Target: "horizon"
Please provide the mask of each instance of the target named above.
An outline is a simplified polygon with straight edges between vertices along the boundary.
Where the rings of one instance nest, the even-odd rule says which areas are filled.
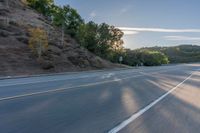
[[[177,44],[179,45],[167,46],[161,46],[157,45],[151,46],[144,47],[146,46],[142,47],[133,49],[130,50],[134,50],[146,48],[153,48],[157,47],[164,48],[176,47],[185,46],[196,46],[200,47],[200,45],[190,44]],[[125,47],[125,49],[126,49],[126,48]],[[129,48],[128,47],[128,49],[129,49]]]
[[[148,47],[159,46],[163,47],[170,46],[177,46],[183,44],[190,44],[199,46],[200,36],[200,26],[199,28],[200,19],[198,16],[200,1],[196,0],[189,0],[191,1],[183,0],[175,0],[162,1],[156,0],[152,1],[136,0],[126,0],[122,2],[120,0],[100,1],[96,1],[88,0],[83,2],[79,1],[68,0],[67,2],[64,0],[55,0],[56,5],[65,5],[69,4],[71,7],[75,8],[86,22],[93,21],[100,24],[104,22],[114,26],[122,30],[125,34],[123,38],[124,42],[124,45],[126,48],[135,49],[143,47]]]

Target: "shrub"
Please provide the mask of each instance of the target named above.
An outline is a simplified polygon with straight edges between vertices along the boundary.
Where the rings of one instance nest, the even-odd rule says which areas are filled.
[[[39,57],[37,58],[41,58],[41,56],[45,51],[48,46],[48,41],[46,32],[43,29],[39,28],[33,28],[29,30],[30,32],[29,46],[33,52],[35,54]]]

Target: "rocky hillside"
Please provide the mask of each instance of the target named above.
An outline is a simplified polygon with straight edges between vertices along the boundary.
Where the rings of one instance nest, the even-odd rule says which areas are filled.
[[[64,45],[61,45],[61,30],[57,28],[52,26],[50,22],[43,16],[37,12],[28,7],[24,3],[19,0],[0,0],[0,63],[0,75],[11,75],[30,74],[34,74],[54,72],[75,71],[88,70],[97,69],[118,67],[118,65],[111,63],[100,58],[89,52],[85,49],[80,47],[73,38],[65,34],[65,40]],[[49,46],[45,54],[42,61],[38,61],[36,57],[32,53],[28,46],[29,34],[28,29],[33,27],[41,27],[47,31],[48,35]]]

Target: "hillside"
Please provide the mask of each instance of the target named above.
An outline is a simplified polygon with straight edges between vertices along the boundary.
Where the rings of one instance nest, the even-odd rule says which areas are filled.
[[[61,45],[61,29],[52,26],[50,22],[44,16],[33,10],[24,4],[19,0],[9,0],[9,9],[6,5],[6,0],[0,0],[0,63],[0,75],[9,75],[30,74],[34,74],[54,72],[75,71],[87,70],[118,67],[120,66],[116,64],[113,64],[98,57],[91,53],[87,50],[83,48],[72,38],[68,35],[65,35],[64,45]],[[39,27],[45,29],[45,31],[48,31],[48,38],[49,46],[43,58],[43,62],[38,62],[36,57],[32,53],[28,45],[28,41],[30,36],[28,30],[33,27]]]
[[[143,49],[159,51],[163,53],[168,56],[170,63],[183,63],[196,62],[200,62],[200,46],[194,45],[178,45],[180,46],[168,47],[157,47],[141,48]]]

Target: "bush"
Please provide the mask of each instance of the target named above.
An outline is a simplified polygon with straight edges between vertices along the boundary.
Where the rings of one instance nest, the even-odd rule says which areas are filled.
[[[48,46],[48,41],[46,32],[43,29],[39,28],[33,28],[29,30],[30,32],[30,36],[31,36],[29,40],[29,46],[35,55],[36,54],[39,57],[37,58],[41,58],[41,55],[44,53]]]
[[[51,11],[51,6],[53,5],[54,1],[55,0],[27,0],[28,5],[44,15],[45,16],[46,16],[50,15]]]
[[[124,63],[128,65],[134,66],[139,65],[142,63],[143,64],[146,66],[155,66],[164,64],[168,64],[169,62],[168,57],[162,53],[157,51],[143,50],[126,50],[125,55]]]

